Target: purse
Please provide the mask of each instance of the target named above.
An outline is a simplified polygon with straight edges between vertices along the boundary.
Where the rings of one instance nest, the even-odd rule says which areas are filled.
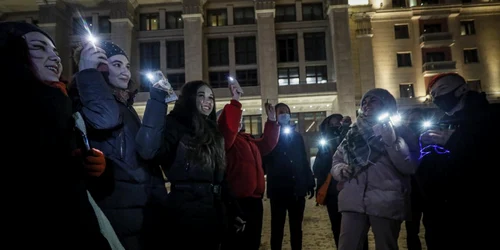
[[[318,204],[325,205],[325,201],[328,191],[329,186],[331,182],[332,177],[331,173],[329,173],[325,181],[319,189],[318,189],[316,197],[316,201]]]

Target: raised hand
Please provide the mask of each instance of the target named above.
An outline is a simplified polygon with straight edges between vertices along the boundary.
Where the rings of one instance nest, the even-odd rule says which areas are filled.
[[[87,69],[97,69],[99,65],[103,64],[108,65],[107,57],[105,52],[102,48],[96,47],[95,47],[93,43],[87,41],[86,45],[85,43],[81,52],[78,67],[79,65],[79,71],[81,71]]]
[[[265,106],[266,114],[269,120],[272,121],[276,121],[276,115],[275,108],[272,104],[268,103],[266,103]]]

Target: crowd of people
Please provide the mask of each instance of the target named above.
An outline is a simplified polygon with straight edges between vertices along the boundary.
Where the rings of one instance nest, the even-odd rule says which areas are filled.
[[[185,83],[178,97],[160,71],[151,78],[150,95],[143,118],[139,117],[132,104],[138,87],[132,80],[129,57],[119,46],[110,42],[84,42],[72,54],[79,71],[68,81],[60,77],[63,70],[54,40],[38,27],[27,23],[1,22],[0,27],[0,69],[9,93],[20,98],[13,103],[22,103],[8,112],[9,156],[18,159],[14,167],[26,184],[9,202],[18,213],[21,207],[27,211],[16,217],[10,231],[23,232],[23,239],[15,242],[15,249],[27,248],[30,244],[51,249],[142,250],[158,249],[259,250],[261,243],[263,216],[263,198],[266,191],[271,205],[271,250],[282,249],[285,221],[288,213],[292,250],[302,250],[302,226],[306,200],[316,196],[317,203],[327,207],[333,234],[332,244],[341,250],[368,250],[368,230],[373,230],[376,250],[396,250],[402,222],[406,221],[408,250],[420,250],[421,245],[418,235],[422,219],[428,249],[486,249],[494,235],[483,224],[489,221],[476,212],[494,217],[493,204],[495,153],[499,152],[499,104],[490,104],[484,94],[470,90],[463,77],[455,73],[438,74],[427,86],[433,102],[444,114],[441,119],[420,108],[400,115],[396,99],[385,89],[374,88],[364,93],[357,119],[339,114],[329,115],[320,125],[323,140],[312,169],[304,140],[291,121],[291,110],[286,103],[265,104],[266,120],[263,135],[257,138],[244,132],[243,109],[240,99],[244,92],[235,84],[229,84],[232,100],[217,112],[215,94],[209,83],[200,80]],[[167,112],[169,104],[174,106],[172,112]],[[170,192],[165,185],[165,181],[170,182]]]

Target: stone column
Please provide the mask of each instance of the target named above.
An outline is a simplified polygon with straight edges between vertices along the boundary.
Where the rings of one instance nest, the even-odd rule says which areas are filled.
[[[354,16],[355,21],[357,26],[356,33],[356,37],[358,41],[359,62],[361,90],[361,94],[365,93],[369,90],[375,88],[374,62],[373,59],[373,49],[372,42],[373,34],[371,26],[371,21],[370,16],[363,14],[358,15],[360,16]]]
[[[203,28],[202,26],[204,21],[203,14],[203,0],[183,0],[183,8],[184,32],[185,72],[186,82],[197,80],[203,80],[204,67],[203,66],[203,43],[204,39],[203,34]]]
[[[229,74],[235,77],[236,73],[236,65],[235,58],[236,60],[235,49],[234,36],[232,35],[231,34],[228,38],[229,62]]]
[[[275,23],[274,19],[275,15],[275,1],[255,0],[255,10],[257,25],[257,49],[258,75],[262,101],[262,118],[263,122],[267,120],[264,105],[268,98],[271,103],[276,104],[278,101],[278,87],[277,64],[276,46]]]
[[[160,70],[165,74],[168,67],[167,62],[167,54],[168,52],[166,46],[166,42],[165,40],[161,40],[160,43]]]
[[[166,29],[166,9],[159,9],[159,29],[162,30]]]
[[[111,24],[111,41],[122,48],[127,54],[130,58],[132,54],[133,32],[133,24],[135,8],[137,7],[137,2],[132,0],[110,0],[111,4],[110,18],[109,20]]]
[[[306,84],[306,72],[305,61],[306,63],[305,56],[304,38],[304,34],[302,31],[298,31],[297,34],[298,57],[299,61],[299,74],[300,84]]]
[[[51,0],[47,1],[37,1],[39,8],[39,22],[38,26],[48,34],[55,42],[59,52],[63,69],[62,76],[67,79],[71,79],[72,73],[71,52],[70,39],[69,39],[72,21],[71,12],[66,4],[61,0]]]
[[[327,13],[329,20],[329,26],[331,38],[331,45],[333,49],[334,65],[336,74],[337,94],[338,93],[336,106],[339,113],[350,116],[354,118],[356,113],[354,76],[353,75],[351,53],[351,44],[349,26],[348,0],[328,0],[328,8]]]

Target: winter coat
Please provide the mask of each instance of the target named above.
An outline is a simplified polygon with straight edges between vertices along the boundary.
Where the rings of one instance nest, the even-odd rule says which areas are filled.
[[[464,102],[464,108],[451,116],[445,115],[439,122],[444,126],[455,130],[444,146],[451,153],[447,154],[432,153],[423,157],[419,169],[417,180],[422,190],[427,211],[440,219],[436,222],[442,225],[445,233],[441,235],[447,244],[452,243],[449,248],[465,247],[477,249],[487,249],[495,239],[494,231],[483,227],[484,221],[475,216],[475,212],[483,212],[489,215],[494,213],[492,209],[496,206],[494,197],[498,196],[498,176],[494,171],[499,167],[497,156],[500,151],[500,135],[499,131],[500,125],[500,104],[490,104],[483,93],[471,91],[466,94]],[[463,232],[463,228],[469,228],[467,237],[457,242],[455,237]]]
[[[193,130],[192,123],[190,119],[191,115],[187,112],[172,112],[167,115],[167,104],[164,103],[165,95],[162,91],[153,88],[149,91],[152,98],[148,100],[142,126],[136,138],[138,152],[143,158],[157,161],[162,166],[171,185],[171,191],[168,195],[166,212],[167,216],[166,226],[168,231],[168,245],[177,246],[181,245],[187,249],[216,249],[221,242],[226,225],[226,214],[224,201],[227,188],[224,182],[224,166],[206,166],[194,163],[187,157],[189,141]],[[187,234],[191,240],[185,241]]]
[[[29,181],[29,193],[15,192],[17,199],[9,204],[17,206],[32,207],[28,213],[23,209],[23,215],[15,216],[16,226],[33,230],[34,234],[21,241],[16,242],[16,247],[22,248],[36,242],[37,247],[43,247],[54,249],[111,250],[110,246],[101,233],[97,218],[87,196],[86,178],[81,159],[73,157],[72,153],[76,148],[78,137],[75,131],[75,122],[72,116],[73,112],[70,98],[59,89],[36,83],[23,85],[26,89],[24,97],[28,103],[24,104],[30,107],[29,113],[22,113],[23,120],[16,120],[17,128],[7,131],[16,135],[16,140],[20,140],[32,150],[26,152],[25,158],[21,160],[26,176],[22,178],[35,177],[33,181]],[[30,130],[22,130],[21,124],[29,125]],[[27,200],[29,204],[24,204],[22,200]],[[24,225],[22,221],[30,221]],[[30,140],[23,140],[27,136]]]
[[[277,145],[270,154],[264,157],[264,164],[267,176],[267,196],[271,199],[274,197],[278,198],[291,197],[306,197],[308,190],[315,188],[315,181],[310,166],[305,147],[304,141],[300,133],[293,131],[288,134],[281,132]]]
[[[126,103],[118,101],[113,94],[102,73],[94,69],[88,69],[77,73],[74,78],[74,86],[76,86],[78,95],[72,94],[76,106],[84,118],[88,126],[88,135],[91,146],[102,151],[106,157],[107,163],[106,171],[95,181],[89,183],[89,190],[113,226],[123,246],[128,250],[134,250],[145,249],[148,242],[145,237],[157,231],[155,223],[160,219],[159,208],[162,204],[161,199],[167,195],[159,167],[154,167],[139,157],[136,152],[135,138],[141,124],[140,120],[132,105],[132,98]]]
[[[230,104],[226,104],[218,120],[219,129],[224,136],[225,142],[227,164],[226,169],[228,185],[235,197],[240,198],[252,197],[253,198],[262,198],[265,190],[265,182],[264,171],[262,165],[262,157],[270,153],[276,145],[278,140],[280,128],[276,121],[266,121],[263,137],[255,140],[249,133],[238,132],[241,116],[242,116],[241,103],[235,100],[231,100]]]
[[[398,138],[395,144],[391,147],[386,147],[386,152],[375,162],[369,166],[355,177],[348,180],[342,179],[341,171],[348,167],[344,159],[344,149],[339,147],[333,157],[331,174],[338,181],[345,181],[343,188],[339,193],[338,200],[339,212],[354,212],[396,220],[404,220],[409,216],[410,206],[411,176],[417,170],[418,162],[418,150],[417,141],[408,129],[401,127],[397,133]]]

